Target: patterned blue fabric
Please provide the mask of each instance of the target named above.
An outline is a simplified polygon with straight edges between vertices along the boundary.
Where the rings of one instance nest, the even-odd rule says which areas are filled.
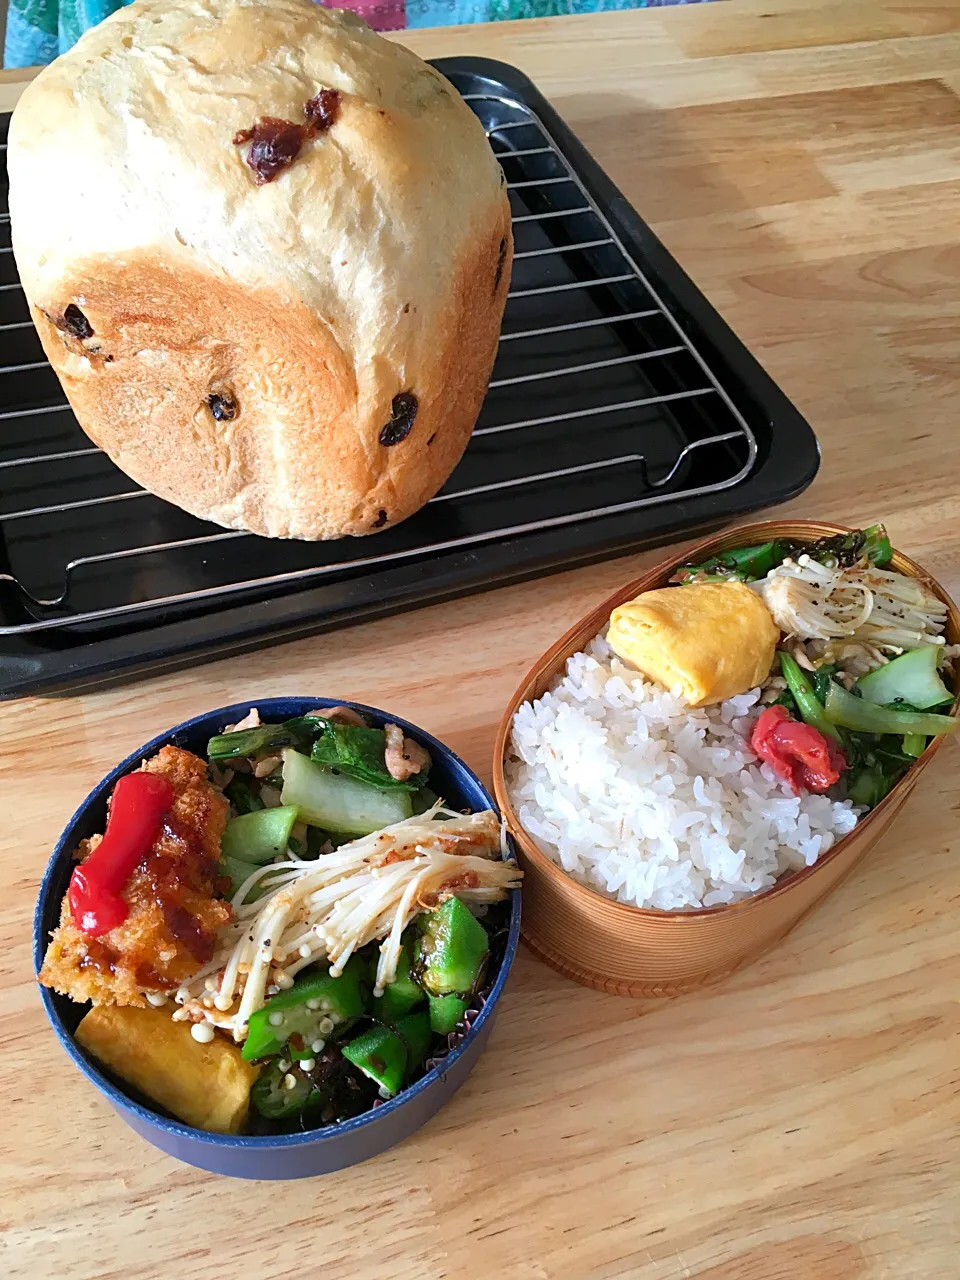
[[[131,0],[9,0],[3,65],[8,68],[43,65],[71,47],[82,33]],[[384,23],[374,22],[375,26],[422,27],[468,24],[502,20],[542,17],[688,3],[704,3],[708,0],[406,0],[406,24],[397,8],[398,20]],[[347,7],[363,8],[362,4],[351,5],[349,0],[333,0]]]
[[[413,28],[480,23],[505,20],[547,17],[692,3],[704,3],[708,0],[406,0],[406,27]]]
[[[22,67],[47,64],[56,56],[70,48],[84,32],[130,0],[9,0],[3,64],[7,68]]]

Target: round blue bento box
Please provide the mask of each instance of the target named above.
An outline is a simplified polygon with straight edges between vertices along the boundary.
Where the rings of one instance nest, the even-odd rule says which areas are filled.
[[[41,1000],[56,1034],[73,1061],[131,1127],[152,1144],[176,1158],[212,1172],[251,1179],[289,1179],[313,1176],[339,1170],[378,1155],[413,1134],[443,1106],[469,1074],[486,1042],[516,950],[520,926],[520,890],[512,892],[510,923],[503,957],[486,1001],[461,1042],[437,1065],[397,1097],[354,1119],[303,1133],[280,1136],[233,1136],[204,1132],[168,1118],[144,1106],[113,1084],[75,1042],[73,1032],[87,1008],[41,987]],[[107,800],[118,778],[168,743],[203,753],[208,739],[242,718],[254,704],[264,721],[283,721],[318,707],[340,705],[353,707],[378,727],[388,720],[428,748],[432,757],[431,786],[453,808],[478,810],[495,807],[494,801],[472,770],[448,748],[418,727],[373,708],[337,697],[255,699],[200,715],[149,741],[113,769],[82,803],[60,837],[41,884],[34,922],[34,962],[39,971],[51,930],[56,926],[74,863],[71,856],[81,840],[104,830]]]

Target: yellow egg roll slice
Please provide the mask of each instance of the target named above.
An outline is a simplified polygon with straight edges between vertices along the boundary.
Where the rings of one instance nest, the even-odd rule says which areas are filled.
[[[616,654],[652,680],[671,689],[678,684],[692,707],[717,703],[761,685],[769,675],[780,632],[762,599],[740,581],[705,583],[651,590],[613,610],[607,637]]]
[[[81,1021],[74,1036],[80,1045],[119,1078],[134,1087],[184,1123],[207,1131],[237,1134],[243,1129],[248,1116],[250,1090],[260,1070],[243,1060],[238,1046],[218,1035],[210,1043],[200,1043],[192,1037],[189,1023],[172,1021],[171,1009],[105,1005],[92,1008]]]

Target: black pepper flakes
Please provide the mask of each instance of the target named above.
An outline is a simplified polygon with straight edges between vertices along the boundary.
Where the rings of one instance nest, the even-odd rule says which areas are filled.
[[[58,328],[82,340],[88,339],[94,336],[94,330],[87,317],[75,304],[71,303],[65,309],[62,317],[55,321]]]
[[[412,430],[419,406],[418,398],[411,392],[401,392],[393,398],[390,419],[379,433],[379,442],[385,446],[393,446],[405,440]]]

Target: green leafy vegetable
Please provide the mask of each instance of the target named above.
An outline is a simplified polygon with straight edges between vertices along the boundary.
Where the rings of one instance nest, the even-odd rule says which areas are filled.
[[[824,703],[831,683],[839,668],[837,663],[824,663],[813,674],[813,691],[820,703]]]
[[[264,724],[255,728],[236,731],[211,738],[207,745],[207,755],[210,760],[219,761],[253,756],[269,751],[276,751],[287,746],[307,747],[328,722],[318,717],[298,717],[279,724]]]
[[[887,564],[892,557],[892,548],[884,526],[879,524],[849,534],[831,535],[807,543],[789,539],[777,539],[769,542],[723,552],[699,564],[683,565],[670,580],[681,584],[695,580],[734,578],[751,581],[761,578],[789,557],[795,559],[804,553],[820,563],[834,563],[842,567],[852,566],[865,555],[877,568]]]
[[[329,721],[321,722],[324,726],[322,734],[313,744],[311,756],[314,762],[336,769],[348,776],[383,789],[417,791],[425,783],[428,769],[404,781],[397,780],[389,773],[385,761],[386,735],[382,729],[362,728]]]
[[[340,773],[333,773],[297,751],[284,749],[282,804],[299,808],[301,820],[329,832],[347,833],[358,836],[372,833],[412,815],[412,805],[409,792],[405,790],[384,790]]]
[[[264,803],[260,797],[258,789],[249,775],[237,773],[224,790],[225,795],[238,814],[245,814],[264,809]]]
[[[876,704],[883,705],[904,702],[922,711],[951,700],[950,692],[938,674],[937,665],[940,654],[940,645],[926,645],[907,652],[860,678],[857,682],[856,689],[865,700]]]
[[[956,732],[960,726],[958,718],[926,712],[914,712],[895,710],[874,704],[849,692],[835,682],[829,689],[824,708],[826,717],[831,724],[851,730],[870,733],[905,735],[915,733],[931,736]]]
[[[291,831],[298,817],[298,812],[295,806],[284,806],[250,812],[229,820],[221,840],[221,851],[224,857],[230,857],[259,865],[265,864],[286,850]]]
[[[231,880],[231,897],[237,893],[244,882],[258,869],[256,865],[230,856],[223,856],[220,861],[220,866],[223,872]],[[258,896],[256,885],[254,890],[246,895],[246,902]]]
[[[825,736],[841,743],[841,736],[837,729],[825,715],[824,710],[805,674],[791,655],[781,650],[780,657],[781,671],[794,698],[803,720]]]

